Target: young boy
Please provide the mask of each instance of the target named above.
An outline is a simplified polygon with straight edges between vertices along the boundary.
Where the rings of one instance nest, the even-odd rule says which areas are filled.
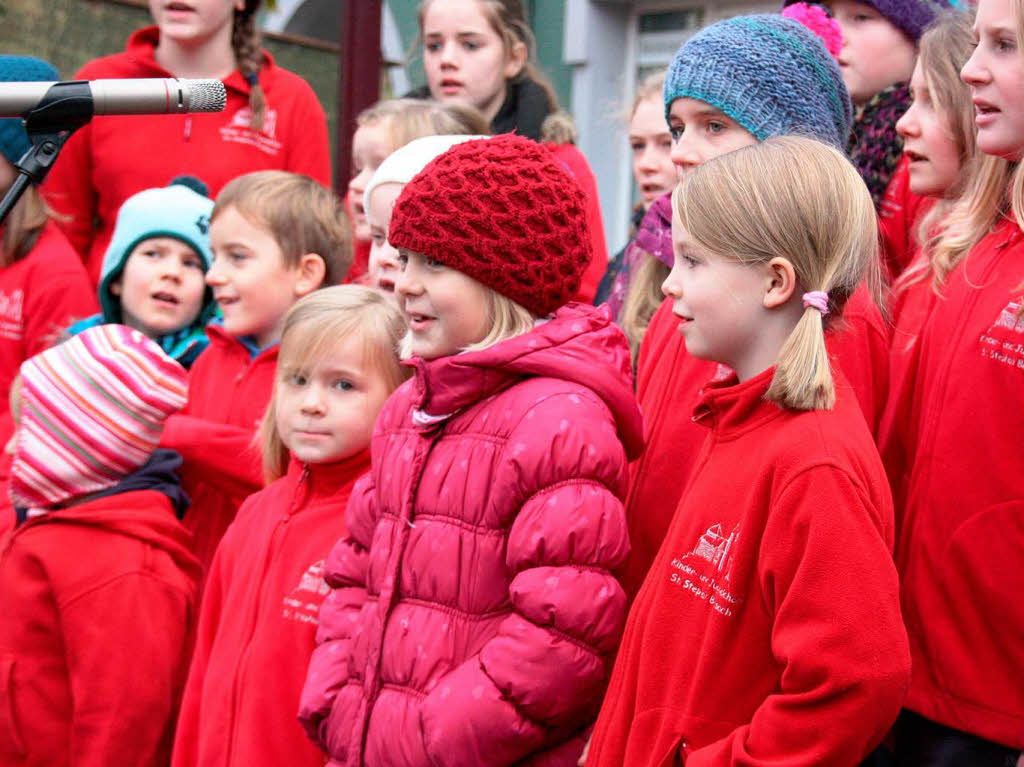
[[[124,324],[139,330],[158,343],[167,354],[188,369],[208,344],[205,328],[216,312],[211,292],[205,284],[205,275],[212,262],[209,240],[210,216],[214,202],[205,195],[205,187],[195,179],[181,177],[166,187],[145,190],[130,197],[120,208],[112,238],[103,261],[98,291],[101,312],[71,326],[68,333],[75,334],[87,328],[110,323]]]
[[[333,193],[306,176],[279,171],[263,171],[240,176],[222,189],[212,210],[210,236],[214,259],[206,278],[223,318],[208,329],[210,345],[191,369],[188,402],[182,412],[169,419],[161,444],[179,452],[184,460],[182,478],[193,504],[184,522],[194,535],[194,552],[206,568],[218,543],[245,497],[263,487],[258,450],[253,445],[256,428],[270,399],[282,324],[287,311],[297,300],[324,285],[336,284],[344,278],[351,262],[351,241],[340,203]]]
[[[179,521],[188,503],[174,472],[181,458],[156,446],[166,418],[186,402],[187,372],[140,332],[117,324],[91,328],[25,362],[21,368],[20,413],[9,494],[20,519],[0,544],[0,764],[10,767],[34,765],[156,765],[168,762],[176,710],[185,679],[196,611],[199,565],[188,549],[188,533]]]

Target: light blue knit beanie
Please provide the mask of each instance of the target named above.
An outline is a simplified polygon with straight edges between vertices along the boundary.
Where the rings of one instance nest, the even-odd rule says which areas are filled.
[[[204,187],[203,183],[189,177],[174,180],[169,186],[143,190],[128,198],[119,209],[113,234],[102,264],[99,287],[99,299],[104,316],[108,322],[121,322],[120,301],[109,292],[110,284],[120,276],[133,249],[143,240],[159,237],[171,237],[182,241],[191,247],[202,259],[204,272],[210,268],[213,259],[208,233],[214,201],[194,189]],[[213,303],[207,302],[211,306],[204,308],[203,315],[209,314]]]
[[[45,82],[56,81],[60,79],[58,72],[49,62],[26,56],[0,55],[0,82]],[[0,152],[12,165],[16,164],[31,146],[21,118],[11,117],[0,119]]]
[[[797,21],[773,14],[730,17],[700,31],[680,48],[668,69],[663,90],[666,118],[673,101],[685,97],[703,101],[719,109],[761,141],[776,135],[797,134],[818,139],[845,150],[853,118],[852,105],[839,67],[820,38]]]

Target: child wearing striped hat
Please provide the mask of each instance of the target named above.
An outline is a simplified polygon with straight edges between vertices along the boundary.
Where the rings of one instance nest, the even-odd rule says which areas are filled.
[[[189,534],[178,520],[188,503],[175,471],[182,461],[174,452],[156,449],[166,418],[186,402],[187,372],[141,332],[117,324],[94,327],[22,363],[10,495],[20,521],[0,542],[0,681],[5,691],[0,702],[0,765],[163,764],[169,761],[173,722],[185,677],[197,599],[199,565],[189,550]]]

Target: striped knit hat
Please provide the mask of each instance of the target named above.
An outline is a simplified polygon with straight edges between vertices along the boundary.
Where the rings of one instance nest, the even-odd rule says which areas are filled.
[[[29,508],[50,507],[67,500],[111,487],[145,463],[157,446],[167,416],[182,408],[187,398],[187,372],[142,333],[118,324],[93,327],[23,363],[19,424],[9,492],[15,507]]]
[[[796,134],[820,140],[845,150],[853,118],[853,108],[840,69],[821,38],[798,21],[774,13],[734,17],[718,22],[700,31],[678,50],[667,72],[663,91],[666,119],[674,100],[686,97],[702,101],[717,108],[741,125],[759,141],[777,135]]]

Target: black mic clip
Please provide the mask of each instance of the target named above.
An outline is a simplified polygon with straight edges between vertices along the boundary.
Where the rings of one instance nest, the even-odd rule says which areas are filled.
[[[0,225],[4,220],[30,184],[41,184],[51,168],[64,144],[73,132],[89,122],[93,116],[93,97],[87,81],[56,82],[34,108],[25,115],[24,124],[31,146],[15,165],[18,176],[0,202]]]

